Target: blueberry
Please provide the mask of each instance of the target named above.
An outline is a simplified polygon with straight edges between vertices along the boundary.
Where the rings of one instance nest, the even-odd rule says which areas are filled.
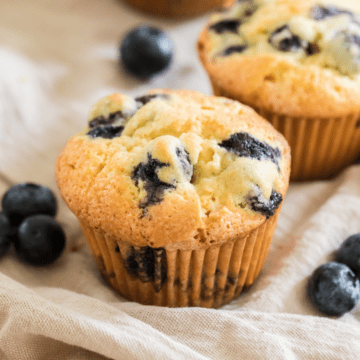
[[[99,126],[108,125],[112,124],[120,120],[126,119],[122,111],[117,111],[112,113],[111,113],[107,116],[101,115],[94,118],[89,122],[89,128],[93,129]]]
[[[60,224],[52,217],[45,215],[34,215],[25,219],[18,228],[17,238],[15,242],[15,249],[18,256],[29,264],[36,265],[47,265],[55,261],[61,254],[65,246],[65,234]]]
[[[155,99],[160,99],[167,100],[170,98],[168,94],[163,93],[159,93],[157,94],[150,94],[142,96],[135,98],[135,101],[138,102],[140,107],[145,105],[151,101]]]
[[[121,134],[124,128],[124,126],[102,125],[104,126],[98,126],[93,128],[87,132],[87,135],[91,137],[91,138],[95,138],[99,137],[107,139],[113,139],[113,138],[121,136]]]
[[[248,47],[246,44],[241,44],[243,45],[236,45],[227,47],[223,52],[223,55],[226,56],[230,55],[234,53],[241,53],[245,51]]]
[[[269,199],[269,200],[265,199],[263,195],[258,188],[258,193],[251,193],[246,199],[247,203],[252,210],[260,213],[264,215],[268,218],[274,215],[275,211],[280,205],[283,199],[281,194],[273,190]]]
[[[319,311],[331,316],[340,316],[352,310],[355,306],[359,299],[360,293],[360,285],[359,281],[349,267],[343,264],[335,262],[329,262],[318,267],[310,277],[308,285],[308,292],[310,299]]]
[[[11,244],[14,234],[14,230],[15,230],[11,225],[9,220],[2,210],[0,213],[0,257],[4,255],[8,250]]]
[[[31,183],[21,183],[11,187],[4,195],[2,201],[2,209],[9,219],[12,225],[15,226],[19,225],[23,219],[31,215],[38,214],[43,214],[51,216],[55,216],[57,209],[57,201],[52,191],[47,187]]]
[[[157,28],[146,26],[141,26],[129,32],[123,41],[120,48],[120,53],[122,61],[125,66],[132,74],[141,78],[149,78],[165,70],[169,66],[173,56],[173,45],[171,40],[164,32]]]
[[[219,145],[227,150],[232,152],[238,156],[243,157],[248,157],[260,160],[264,159],[269,160],[276,164],[279,170],[279,165],[278,161],[281,156],[280,150],[278,148],[274,148],[267,144],[256,139],[249,134],[240,132],[242,133],[236,133],[230,136],[230,138],[223,140]]]
[[[272,32],[268,40],[271,45],[278,50],[284,52],[295,52],[301,49],[307,49],[308,45],[307,41],[303,40],[298,36],[293,34],[289,29],[288,25],[283,25]]]
[[[139,278],[143,282],[150,282],[158,281],[161,285],[167,280],[167,263],[166,250],[163,248],[153,248],[148,246],[136,248],[136,250],[132,245],[131,247],[126,255],[126,259],[124,259],[124,265],[126,270],[133,276]]]
[[[346,265],[360,278],[360,234],[355,234],[346,239],[340,247],[337,253],[336,258],[336,262],[342,263]]]
[[[212,30],[218,34],[221,34],[227,32],[231,32],[237,34],[238,27],[239,27],[241,23],[239,19],[225,19],[210,25],[209,29]]]
[[[136,186],[138,186],[140,180],[143,182],[147,195],[140,203],[140,208],[145,209],[149,206],[154,205],[160,203],[163,199],[164,192],[168,189],[173,189],[176,187],[174,185],[161,181],[158,177],[157,173],[159,168],[165,167],[171,165],[167,163],[163,163],[156,159],[152,157],[149,152],[147,155],[147,161],[139,164],[135,167],[133,171],[131,176],[134,181]]]

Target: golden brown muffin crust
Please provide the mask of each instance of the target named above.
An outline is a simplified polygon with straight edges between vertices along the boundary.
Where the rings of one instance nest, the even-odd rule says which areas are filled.
[[[279,194],[283,198],[288,187],[290,152],[287,142],[264,120],[251,109],[237,102],[219,97],[209,97],[190,91],[155,90],[151,94],[168,94],[154,97],[146,103],[125,96],[113,95],[99,101],[91,110],[88,129],[70,139],[59,156],[56,167],[56,177],[61,194],[69,207],[82,222],[95,229],[100,229],[110,236],[135,245],[156,247],[182,243],[191,248],[213,243],[221,243],[260,226],[271,214],[266,207]],[[123,119],[112,119],[112,128],[123,127],[119,134],[111,138],[90,135],[105,130],[101,111],[109,116],[108,108],[122,113]],[[230,146],[238,140],[231,136],[239,134],[255,149],[264,146],[258,158],[236,155]],[[114,106],[113,101],[119,101],[119,107]],[[120,110],[123,103],[124,111]],[[97,112],[99,106],[102,110]]]

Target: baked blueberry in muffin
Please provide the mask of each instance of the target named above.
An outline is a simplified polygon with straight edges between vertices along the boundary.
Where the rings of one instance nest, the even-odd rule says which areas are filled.
[[[93,138],[100,137],[107,139],[111,139],[115,137],[120,136],[122,131],[124,128],[123,126],[103,125],[99,126],[97,126],[87,132],[87,136],[88,135]]]
[[[209,29],[214,31],[218,34],[221,34],[225,32],[232,32],[236,34],[239,26],[240,24],[240,20],[236,19],[227,19],[220,21],[211,25]]]
[[[234,152],[237,156],[250,157],[259,160],[263,159],[267,159],[275,163],[278,167],[278,160],[281,156],[279,148],[274,148],[267,144],[256,139],[247,133],[237,133],[230,136],[230,138],[222,141],[219,146],[223,147],[230,151]]]
[[[282,25],[282,26],[273,31],[269,37],[268,42],[275,48],[280,51],[289,52],[295,52],[302,48],[306,48],[308,46],[307,42],[303,40],[298,36],[293,34],[290,30],[288,25]]]
[[[141,201],[139,206],[142,208],[146,208],[151,205],[153,205],[162,201],[164,194],[163,194],[165,190],[175,188],[175,186],[167,183],[160,180],[157,174],[159,169],[165,166],[170,166],[170,163],[163,163],[156,159],[152,158],[151,154],[147,153],[147,161],[136,166],[132,174],[132,178],[138,187],[140,179],[147,194],[145,198]]]
[[[169,97],[167,94],[149,94],[151,95],[146,95],[135,98],[135,101],[139,103],[140,103],[139,108],[144,105],[151,101],[151,100],[158,99],[162,99],[166,100],[170,98]]]
[[[223,52],[224,57],[225,56],[230,55],[234,53],[240,53],[246,50],[247,46],[246,44],[241,44],[243,45],[236,45],[227,47]]]
[[[273,215],[275,211],[280,205],[283,199],[281,194],[273,190],[269,199],[265,199],[258,187],[256,188],[247,196],[246,201],[253,210],[259,212],[263,214],[268,218]]]
[[[107,115],[106,117],[102,115],[96,117],[89,121],[89,128],[94,128],[100,126],[106,125],[110,125],[116,122],[118,122],[126,118],[122,112],[123,111],[117,111]]]
[[[126,259],[124,263],[126,270],[133,276],[139,278],[143,282],[154,282],[156,281],[160,283],[160,287],[166,280],[167,261],[166,256],[166,252],[164,248],[152,248],[148,246],[135,249],[132,245],[126,255]]]

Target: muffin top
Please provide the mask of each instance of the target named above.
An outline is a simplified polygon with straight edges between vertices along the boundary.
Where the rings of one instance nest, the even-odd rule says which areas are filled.
[[[156,247],[182,243],[196,247],[216,242],[220,243],[236,237],[259,226],[271,216],[280,205],[288,186],[290,158],[290,151],[286,140],[253,110],[235,101],[220,97],[205,96],[195,92],[161,90],[136,98],[116,93],[100,100],[90,110],[88,125],[84,131],[70,139],[58,157],[56,171],[58,186],[65,201],[78,218],[88,226],[101,230],[109,236],[135,245]]]
[[[239,0],[227,11],[214,14],[200,36],[198,46],[201,60],[215,82],[221,88],[247,103],[286,115],[318,117],[341,116],[360,111],[360,2],[353,0],[342,1],[332,0]]]

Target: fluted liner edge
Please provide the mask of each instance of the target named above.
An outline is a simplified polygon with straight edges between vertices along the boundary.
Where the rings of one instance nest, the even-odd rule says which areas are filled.
[[[276,226],[280,208],[259,227],[230,241],[220,244],[211,245],[188,250],[164,247],[166,254],[166,281],[161,276],[164,270],[161,258],[162,251],[154,249],[154,277],[152,281],[131,274],[126,267],[125,262],[131,245],[118,239],[113,239],[98,229],[92,229],[83,222],[80,222],[98,267],[106,280],[119,294],[126,298],[143,304],[173,307],[200,306],[198,307],[217,308],[228,303],[240,294],[245,287],[251,286],[258,276],[265,261]]]

